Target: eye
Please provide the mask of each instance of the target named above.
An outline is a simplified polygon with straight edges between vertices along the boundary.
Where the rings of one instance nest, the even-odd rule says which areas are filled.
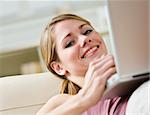
[[[69,48],[69,47],[73,46],[75,41],[71,41],[67,42],[67,44],[65,46],[65,48]]]
[[[87,30],[82,34],[84,35],[88,35],[94,30],[89,29],[91,30]]]

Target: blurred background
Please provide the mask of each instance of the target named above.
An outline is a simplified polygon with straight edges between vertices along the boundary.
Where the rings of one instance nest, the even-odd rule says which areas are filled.
[[[88,19],[92,24],[95,28],[101,35],[104,39],[104,40],[108,45],[108,50],[110,46],[110,45],[109,41],[107,25],[105,13],[105,4],[104,0],[42,0],[27,0],[9,1],[1,0],[0,3],[0,77],[8,76],[13,75],[27,74],[34,73],[38,73],[48,71],[43,63],[42,58],[40,53],[39,44],[42,32],[43,32],[44,28],[51,19],[54,16],[58,14],[65,13],[73,13],[81,16]]]

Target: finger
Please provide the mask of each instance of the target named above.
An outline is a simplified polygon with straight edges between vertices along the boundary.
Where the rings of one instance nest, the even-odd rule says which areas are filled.
[[[113,56],[112,55],[108,55],[104,56],[104,54],[102,57],[96,60],[94,60],[89,64],[93,66],[100,62],[103,63],[104,63],[111,58],[113,58]]]
[[[93,71],[100,71],[97,73],[102,74],[110,68],[115,66],[114,60],[110,57],[105,60],[96,64],[93,68]]]
[[[93,64],[92,62],[92,65],[89,67],[85,77],[85,84],[87,81],[90,85],[92,83],[95,78],[95,77],[102,76],[102,75],[106,70],[107,72],[107,68],[108,69],[113,66],[114,66],[114,64],[113,57],[110,55],[108,55],[104,57],[103,60],[101,59],[96,60]]]
[[[106,85],[107,81],[112,75],[116,73],[116,68],[114,67],[112,68],[111,68],[102,75],[104,76],[98,77],[95,79],[98,81],[98,85],[104,90],[106,89]]]
[[[105,56],[105,58],[96,60],[96,61],[90,63],[89,68],[90,70],[95,71],[95,70],[100,68],[107,62],[109,62],[107,61],[114,58],[111,56]]]
[[[95,78],[95,77],[99,77],[103,75],[103,73],[109,69],[109,68],[114,66],[114,62],[111,58],[113,57],[111,56],[106,56],[108,57],[104,60],[102,61],[104,62],[99,62],[95,65],[94,65],[90,68],[89,69],[87,73],[87,76],[85,78],[85,82],[89,81],[91,84]]]
[[[112,67],[108,69],[103,75],[104,79],[107,78],[105,79],[109,79],[112,75],[116,73],[116,67]]]
[[[101,74],[107,71],[109,68],[114,67],[115,67],[115,65],[114,60],[111,59],[109,60],[105,63],[102,65],[102,67],[100,64],[101,68],[100,69],[100,72]],[[97,68],[99,68],[98,66]]]

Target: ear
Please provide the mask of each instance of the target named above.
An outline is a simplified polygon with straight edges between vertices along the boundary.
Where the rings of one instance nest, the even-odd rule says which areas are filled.
[[[68,72],[67,71],[61,64],[61,63],[54,61],[50,63],[52,64],[50,65],[53,70],[58,74],[60,75],[64,75]]]

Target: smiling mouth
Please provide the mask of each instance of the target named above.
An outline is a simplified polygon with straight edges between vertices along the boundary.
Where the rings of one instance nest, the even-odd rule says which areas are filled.
[[[99,47],[99,45],[95,46],[91,48],[86,51],[85,52],[81,57],[82,59],[93,54]]]

